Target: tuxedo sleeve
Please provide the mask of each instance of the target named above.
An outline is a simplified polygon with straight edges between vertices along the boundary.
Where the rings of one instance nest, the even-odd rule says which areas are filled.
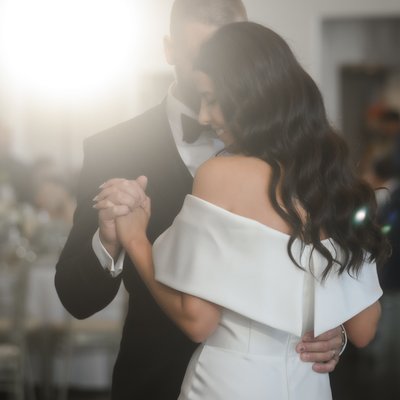
[[[113,278],[110,274],[100,263],[92,248],[92,239],[98,227],[98,212],[92,208],[92,199],[98,192],[98,188],[104,179],[104,167],[107,163],[100,159],[101,153],[91,146],[90,140],[86,140],[84,147],[84,161],[79,180],[77,198],[77,206],[74,216],[72,229],[56,266],[55,285],[59,298],[66,309],[75,317],[80,319],[88,317],[104,308],[112,301],[119,289],[121,277]]]

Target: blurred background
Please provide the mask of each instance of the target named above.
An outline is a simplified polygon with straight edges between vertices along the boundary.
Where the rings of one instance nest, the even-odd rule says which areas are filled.
[[[108,399],[112,368],[118,347],[126,299],[123,287],[113,303],[106,309],[85,321],[74,320],[65,312],[56,295],[53,282],[55,262],[70,230],[75,204],[75,185],[82,161],[82,142],[87,137],[134,116],[162,100],[173,78],[172,71],[164,60],[162,38],[168,31],[171,0],[0,0],[0,384],[0,399]],[[279,0],[244,0],[250,19],[271,27],[287,40],[303,65],[321,87],[330,121],[344,136],[350,145],[352,161],[359,172],[376,190],[382,228],[393,243],[393,256],[382,269],[381,282],[384,289],[382,322],[375,341],[364,350],[356,350],[349,345],[332,377],[335,400],[400,400],[400,318],[399,227],[400,71],[400,2],[396,0]]]

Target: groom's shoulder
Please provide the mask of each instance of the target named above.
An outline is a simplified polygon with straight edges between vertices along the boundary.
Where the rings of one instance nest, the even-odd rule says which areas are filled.
[[[150,136],[152,133],[156,134],[160,129],[164,129],[168,123],[166,116],[165,105],[166,104],[162,103],[154,107],[133,118],[120,123],[97,133],[85,139],[85,146],[94,147],[114,146],[119,144],[123,145],[135,142],[144,135]]]

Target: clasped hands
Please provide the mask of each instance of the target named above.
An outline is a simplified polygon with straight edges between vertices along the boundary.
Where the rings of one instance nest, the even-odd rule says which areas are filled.
[[[115,260],[122,248],[126,248],[134,241],[139,241],[146,238],[146,231],[151,212],[150,198],[145,193],[148,179],[144,176],[140,176],[136,180],[112,179],[101,185],[99,194],[93,199],[95,203],[93,207],[99,211],[99,231],[101,243]],[[312,332],[306,333],[297,345],[296,350],[303,361],[312,362],[314,371],[322,373],[330,372],[334,370],[339,359],[339,354],[343,345],[342,327],[337,327],[326,332],[314,339]]]
[[[140,240],[146,236],[146,231],[151,212],[151,204],[150,199],[145,192],[147,185],[147,177],[141,176],[135,180],[131,180],[115,178],[107,181],[100,186],[100,193],[92,200],[96,203],[92,206],[99,211],[98,219],[100,239],[103,245],[113,258],[117,256],[121,250],[121,246],[125,248],[134,240]]]

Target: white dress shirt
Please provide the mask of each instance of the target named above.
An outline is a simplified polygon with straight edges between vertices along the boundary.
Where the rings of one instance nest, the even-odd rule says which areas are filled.
[[[192,118],[197,120],[197,114],[192,110],[176,98],[173,93],[175,84],[174,82],[169,89],[166,101],[166,107],[167,117],[178,152],[184,163],[193,177],[198,167],[208,159],[214,156],[223,149],[224,145],[216,136],[205,131],[194,143],[188,143],[183,140],[183,133],[181,121],[181,115],[184,114]],[[119,275],[122,271],[125,254],[123,250],[115,261],[101,243],[99,235],[99,229],[98,228],[92,239],[92,247],[94,252],[99,260],[101,265],[110,272],[111,276],[115,277]]]

